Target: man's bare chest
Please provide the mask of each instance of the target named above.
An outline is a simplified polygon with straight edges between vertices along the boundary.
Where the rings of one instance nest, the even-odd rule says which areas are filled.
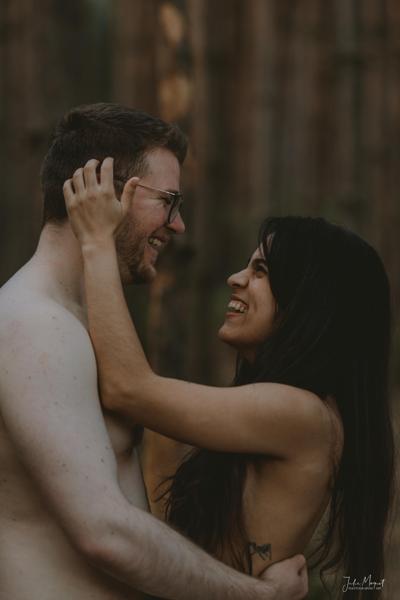
[[[137,507],[147,511],[149,510],[142,473],[139,454],[133,428],[118,417],[109,413],[104,416],[111,443],[116,457],[118,473],[119,484],[124,495],[129,502]]]

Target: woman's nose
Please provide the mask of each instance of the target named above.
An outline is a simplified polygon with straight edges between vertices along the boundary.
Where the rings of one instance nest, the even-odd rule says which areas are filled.
[[[227,283],[230,287],[235,288],[241,287],[239,288],[246,287],[246,286],[248,282],[248,278],[247,269],[243,269],[242,271],[233,274],[227,279]]]

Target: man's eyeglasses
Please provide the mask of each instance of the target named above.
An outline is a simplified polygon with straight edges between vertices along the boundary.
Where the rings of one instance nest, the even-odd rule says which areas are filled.
[[[164,201],[168,209],[166,224],[171,224],[179,213],[181,205],[183,204],[183,194],[180,192],[173,192],[152,187],[144,184],[138,183],[137,186],[150,191],[157,192],[160,200]],[[114,180],[123,184],[126,182],[123,180],[115,177]]]
[[[163,190],[149,186],[139,183],[138,182],[137,186],[148,190],[156,192],[160,195],[160,199],[162,199],[166,204],[168,208],[167,224],[171,224],[174,220],[178,214],[184,199],[182,192],[174,192]]]

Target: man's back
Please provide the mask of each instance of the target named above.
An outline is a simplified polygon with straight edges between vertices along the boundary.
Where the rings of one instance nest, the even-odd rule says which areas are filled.
[[[65,525],[64,511],[76,510],[73,499],[66,496],[56,481],[67,480],[67,494],[78,494],[87,481],[88,495],[76,524],[84,529],[87,514],[96,511],[103,498],[90,492],[93,487],[90,462],[104,464],[102,450],[112,455],[110,447],[101,448],[96,458],[96,431],[85,421],[89,416],[83,399],[81,408],[72,390],[79,390],[81,376],[83,393],[88,376],[92,383],[86,393],[94,397],[95,362],[89,339],[84,326],[74,314],[51,297],[41,285],[40,274],[29,263],[0,290],[0,347],[1,369],[0,402],[0,597],[16,600],[93,599],[115,600],[141,597],[90,565],[75,547],[75,538]],[[134,505],[148,510],[137,456],[132,447],[132,434],[113,418],[107,417],[107,431],[101,432],[106,443],[110,441],[115,454],[115,474],[125,498]],[[78,362],[71,366],[69,353],[75,349],[71,343],[79,335],[82,343]],[[69,417],[82,425],[82,432],[87,425],[87,439],[74,438],[74,426]],[[83,461],[83,448],[90,458]],[[72,396],[67,388],[69,376]],[[104,494],[108,493],[105,479]],[[40,425],[44,433],[40,437]]]

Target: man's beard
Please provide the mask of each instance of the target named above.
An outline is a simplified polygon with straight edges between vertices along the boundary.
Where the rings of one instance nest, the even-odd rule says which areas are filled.
[[[116,247],[121,276],[123,283],[132,283],[136,284],[149,283],[154,279],[154,269],[149,265],[144,265],[144,255],[147,242],[147,237],[137,224],[126,220],[121,226],[116,237]]]

